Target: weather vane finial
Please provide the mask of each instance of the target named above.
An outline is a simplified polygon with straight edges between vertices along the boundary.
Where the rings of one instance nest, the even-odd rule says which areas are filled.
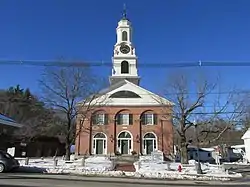
[[[126,19],[127,18],[126,5],[124,2],[123,7],[123,18]]]

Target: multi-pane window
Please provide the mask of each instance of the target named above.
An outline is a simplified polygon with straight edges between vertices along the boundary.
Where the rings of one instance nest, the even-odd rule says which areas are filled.
[[[96,117],[96,124],[101,124],[101,125],[105,123],[105,115],[103,114],[97,114]]]
[[[154,124],[154,115],[152,114],[145,114],[145,124],[151,125]]]
[[[141,122],[145,125],[153,125],[157,124],[157,118],[156,120],[157,115],[155,114],[150,114],[152,113],[149,114],[147,113],[143,115],[142,119],[143,121]]]
[[[93,115],[93,119],[92,117],[93,123],[95,125],[102,125],[107,124],[107,115],[102,113],[98,114]]]
[[[117,121],[118,125],[128,125],[132,124],[132,114],[119,114],[118,117]]]

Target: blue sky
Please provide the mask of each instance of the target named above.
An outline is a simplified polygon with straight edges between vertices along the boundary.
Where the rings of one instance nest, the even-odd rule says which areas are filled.
[[[127,5],[128,16],[134,26],[134,41],[139,59],[138,63],[175,63],[181,61],[250,61],[250,34],[250,0],[153,0],[142,1],[132,0],[107,0],[103,1],[97,0],[86,1],[80,0],[0,0],[0,60],[56,60],[62,57],[69,60],[78,60],[90,62],[102,61],[111,62],[111,57],[116,38],[115,29],[122,13],[123,3]],[[15,65],[0,65],[0,88],[7,88],[14,85],[19,84],[23,87],[30,87],[32,91],[39,93],[39,87],[37,82],[43,69],[42,67]],[[202,68],[210,77],[219,72],[223,78],[225,89],[236,84],[242,88],[248,87],[247,82],[249,67],[242,68],[238,67],[217,67],[215,68]],[[142,78],[142,86],[156,92],[161,92],[169,74],[178,71],[178,69],[156,68],[142,68],[138,70]],[[103,67],[101,71],[96,70],[106,76],[110,76],[111,68]],[[193,73],[200,72],[198,68],[181,70]]]

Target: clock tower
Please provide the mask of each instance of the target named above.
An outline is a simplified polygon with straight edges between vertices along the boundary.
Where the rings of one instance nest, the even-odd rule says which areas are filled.
[[[124,79],[125,79],[137,85],[139,85],[140,77],[138,76],[137,69],[137,57],[135,53],[135,48],[132,42],[132,29],[131,22],[127,19],[126,10],[124,9],[122,18],[118,23],[118,25],[116,29],[117,41],[115,45],[114,46],[114,53],[112,59],[113,66],[112,71],[112,76],[110,76],[110,84],[112,85]]]

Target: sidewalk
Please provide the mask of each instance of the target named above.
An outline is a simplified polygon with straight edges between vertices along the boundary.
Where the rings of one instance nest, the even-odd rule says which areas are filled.
[[[127,178],[109,177],[105,177],[87,176],[89,177],[84,176],[68,175],[48,174],[21,174],[15,173],[17,174],[7,174],[8,178],[37,179],[66,180],[81,181],[92,182],[96,182],[117,183],[138,184],[146,185],[144,184],[157,185],[178,185],[189,186],[202,185],[206,186],[219,185],[224,185],[227,183],[229,187],[233,183],[234,185],[237,183],[230,181],[226,182],[214,181],[201,181],[181,180],[164,180],[144,179]]]

